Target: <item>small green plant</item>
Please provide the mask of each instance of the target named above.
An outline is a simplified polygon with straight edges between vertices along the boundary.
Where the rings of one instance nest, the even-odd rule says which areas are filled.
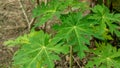
[[[75,10],[79,11],[78,10],[84,11],[88,9],[84,9],[89,7],[86,6],[86,3],[79,3],[79,1],[77,0],[52,0],[49,2],[45,5],[45,3],[43,3],[40,5],[39,5],[36,7],[35,8],[33,11],[33,16],[35,17],[39,17],[38,21],[39,20],[35,25],[36,28],[36,26],[40,26],[47,22],[49,20],[54,18],[55,15],[58,19],[59,18],[61,14],[67,14],[72,11],[77,11]]]
[[[97,48],[93,50],[90,51],[94,54],[96,55],[89,60],[87,66],[86,64],[86,68],[93,68],[95,66],[97,68],[113,68],[111,67],[116,68],[120,68],[120,59],[119,61],[120,57],[120,49],[116,49],[118,48],[111,46],[113,45],[102,43],[103,44],[98,44],[97,42],[96,46]]]
[[[85,45],[90,45],[90,39],[91,41],[92,37],[95,37],[103,41],[103,39],[107,39],[112,40],[114,39],[110,36],[114,34],[118,36],[116,37],[120,37],[120,32],[118,29],[118,25],[120,24],[116,22],[120,22],[119,17],[120,19],[120,14],[118,14],[110,13],[109,9],[103,5],[96,5],[96,6],[92,8],[92,12],[89,14],[85,16],[83,14],[86,9],[85,6],[86,8],[85,4],[81,3],[80,4],[78,0],[52,0],[46,4],[42,3],[36,7],[35,8],[33,11],[33,15],[34,17],[38,17],[38,21],[35,25],[35,27],[40,26],[41,26],[47,22],[55,17],[56,17],[59,19],[60,23],[58,24],[54,24],[53,26],[53,30],[56,30],[56,34],[54,35],[50,35],[46,33],[45,34],[42,30],[40,31],[34,31],[34,26],[33,28],[29,34],[26,34],[23,36],[18,37],[16,40],[10,40],[4,43],[7,45],[12,46],[16,45],[20,45],[20,49],[16,52],[13,58],[14,62],[13,61],[13,65],[18,66],[21,68],[53,68],[55,67],[54,62],[56,60],[60,60],[60,57],[58,56],[60,53],[67,54],[69,53],[69,49],[70,51],[70,68],[72,68],[72,60],[73,53],[77,53],[77,54],[80,58],[81,59],[85,58],[86,54],[84,53],[86,52],[92,52],[97,56],[92,58],[85,67],[93,67],[95,64],[97,68],[98,67],[101,66],[101,68],[105,68],[105,67],[109,68],[112,66],[118,68],[119,61],[116,60],[118,60],[120,55],[119,53],[120,51],[108,44],[105,47],[105,44],[97,44],[97,46],[96,50],[91,50],[89,51],[89,48]],[[116,63],[117,64],[112,64],[114,63],[112,62]],[[118,65],[118,67],[116,66],[117,65]]]
[[[103,5],[102,6],[100,5],[96,5],[93,9],[92,7],[92,12],[94,12],[90,15],[89,19],[90,19],[94,20],[95,24],[94,22],[95,27],[94,27],[96,30],[95,29],[96,33],[100,33],[100,35],[102,35],[106,33],[107,32],[109,32],[113,35],[114,32],[119,38],[120,36],[120,31],[118,30],[119,26],[118,24],[120,24],[117,22],[120,22],[119,17],[120,19],[120,14],[118,14],[110,13],[109,9]]]
[[[19,65],[20,68],[53,68],[54,66],[54,62],[52,61],[56,60],[60,60],[60,57],[57,55],[61,53],[67,54],[69,50],[68,48],[70,47],[67,46],[63,44],[65,43],[57,41],[51,38],[48,34],[44,34],[44,32],[42,31],[36,32],[34,31],[32,32],[31,33],[27,35],[28,43],[26,43],[22,44],[21,48],[18,50],[14,56],[13,61],[14,59],[14,63],[12,64],[17,65]]]
[[[83,14],[79,12],[77,13],[71,13],[66,15],[62,15],[61,18],[62,22],[60,26],[54,26],[54,30],[55,29],[58,31],[56,36],[57,38],[61,38],[65,39],[66,43],[72,46],[73,46],[73,48],[74,52],[78,52],[78,55],[81,59],[86,56],[85,55],[84,51],[89,49],[84,45],[87,44],[89,45],[90,44],[89,41],[91,39],[92,31],[90,27],[89,28],[90,24],[86,19],[83,19],[85,18],[81,15]]]

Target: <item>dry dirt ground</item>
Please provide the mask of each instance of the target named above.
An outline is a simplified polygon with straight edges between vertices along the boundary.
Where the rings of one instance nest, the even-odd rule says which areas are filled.
[[[15,38],[20,35],[24,34],[26,31],[27,21],[26,23],[25,17],[23,13],[19,4],[18,0],[0,0],[0,68],[9,68],[7,67],[11,68],[10,67],[12,60],[13,53],[15,52],[17,48],[16,47],[12,48],[9,48],[3,45],[3,42],[9,39],[11,39]],[[23,5],[24,5],[29,17],[30,20],[31,17],[31,5],[29,1],[27,0],[23,0]]]

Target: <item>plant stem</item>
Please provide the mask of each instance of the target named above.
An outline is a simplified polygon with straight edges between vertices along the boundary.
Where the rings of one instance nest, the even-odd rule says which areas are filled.
[[[41,4],[40,3],[39,0],[37,0],[37,5]]]
[[[73,54],[73,50],[71,45],[70,47],[70,68],[73,68],[73,56],[72,58]]]

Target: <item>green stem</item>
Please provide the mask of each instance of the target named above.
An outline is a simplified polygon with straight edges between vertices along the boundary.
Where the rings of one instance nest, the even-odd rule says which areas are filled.
[[[73,50],[71,45],[70,47],[70,68],[73,68],[73,56],[72,58],[73,54]]]

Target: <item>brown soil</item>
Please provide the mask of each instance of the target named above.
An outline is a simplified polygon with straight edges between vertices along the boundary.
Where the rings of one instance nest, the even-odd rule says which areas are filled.
[[[15,52],[17,48],[16,47],[10,48],[7,47],[3,45],[3,42],[9,39],[13,39],[20,35],[24,34],[26,31],[27,33],[26,29],[27,23],[24,16],[20,6],[18,0],[0,0],[0,68],[7,68],[11,66],[13,53]],[[29,0],[23,0],[23,3],[28,14],[29,18],[30,20],[31,18],[31,11],[30,7],[31,7]]]

